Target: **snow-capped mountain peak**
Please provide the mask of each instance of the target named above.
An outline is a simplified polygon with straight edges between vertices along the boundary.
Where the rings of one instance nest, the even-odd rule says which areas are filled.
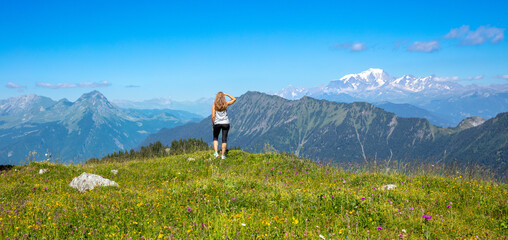
[[[361,79],[364,79],[370,81],[374,81],[380,84],[381,85],[393,79],[391,76],[382,69],[371,68],[358,74],[355,74],[361,77]]]
[[[392,77],[382,69],[371,68],[367,70],[357,74],[350,74],[346,75],[338,80],[333,81],[329,83],[327,87],[330,89],[335,89],[339,92],[349,92],[369,90],[374,90],[379,88],[383,86],[392,81],[393,81],[393,77]]]
[[[332,81],[324,87],[306,89],[302,88],[289,87],[281,90],[276,95],[289,99],[298,99],[304,96],[308,96],[318,98],[325,96],[330,97],[334,95],[348,95],[355,99],[367,101],[398,101],[417,100],[414,98],[422,97],[426,98],[433,97],[441,97],[452,94],[458,94],[466,89],[461,85],[451,81],[438,81],[435,76],[417,77],[413,75],[405,75],[401,77],[394,77],[390,75],[382,69],[376,68],[370,68],[357,74],[348,74],[337,80]]]

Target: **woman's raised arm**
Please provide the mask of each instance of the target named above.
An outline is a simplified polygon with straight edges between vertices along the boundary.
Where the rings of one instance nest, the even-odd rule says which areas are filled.
[[[236,100],[236,98],[226,93],[223,94],[227,96],[230,98],[232,99],[226,103],[229,105],[232,105]]]

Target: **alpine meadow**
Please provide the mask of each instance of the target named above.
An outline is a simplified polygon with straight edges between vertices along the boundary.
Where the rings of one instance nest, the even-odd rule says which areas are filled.
[[[84,238],[101,239],[304,239],[490,239],[503,239],[508,233],[508,185],[476,179],[460,171],[449,174],[442,165],[429,165],[409,174],[402,173],[403,169],[377,167],[363,168],[348,168],[323,164],[281,153],[271,152],[253,154],[238,150],[231,150],[226,161],[211,160],[211,150],[150,159],[121,162],[106,162],[82,165],[68,165],[40,162],[14,167],[0,175],[1,192],[0,233],[4,239],[80,239]],[[68,186],[73,177],[83,172],[95,173],[118,182],[119,187],[101,187],[82,193]],[[388,190],[387,184],[394,184],[397,188]],[[47,173],[39,174],[40,169],[47,169]],[[116,176],[111,170],[118,170]]]

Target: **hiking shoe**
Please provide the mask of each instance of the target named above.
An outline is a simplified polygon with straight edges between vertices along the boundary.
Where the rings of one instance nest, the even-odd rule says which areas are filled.
[[[219,156],[220,155],[216,152],[213,154],[215,158],[218,158]]]
[[[221,159],[223,160],[227,158],[226,157],[225,155],[221,155]]]

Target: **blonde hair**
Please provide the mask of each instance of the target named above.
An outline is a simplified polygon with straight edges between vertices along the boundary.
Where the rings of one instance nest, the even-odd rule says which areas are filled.
[[[228,105],[226,101],[225,96],[223,92],[218,92],[216,96],[214,104],[215,106],[215,110],[218,111],[222,111],[226,110]]]

